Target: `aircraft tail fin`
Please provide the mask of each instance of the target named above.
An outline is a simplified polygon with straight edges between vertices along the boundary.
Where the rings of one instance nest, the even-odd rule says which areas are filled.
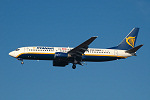
[[[126,36],[118,46],[110,48],[108,49],[114,49],[127,50],[134,48],[138,34],[139,30],[139,28],[133,28],[130,33]]]

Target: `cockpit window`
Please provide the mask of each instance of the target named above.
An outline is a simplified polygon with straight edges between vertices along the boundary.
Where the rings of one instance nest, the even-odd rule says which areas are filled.
[[[19,51],[21,49],[17,49],[14,51]]]

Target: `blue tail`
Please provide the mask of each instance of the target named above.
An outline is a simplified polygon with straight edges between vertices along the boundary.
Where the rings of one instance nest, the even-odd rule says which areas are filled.
[[[139,30],[139,28],[133,28],[131,32],[126,36],[118,46],[109,48],[110,49],[114,49],[127,50],[134,48],[138,34]]]

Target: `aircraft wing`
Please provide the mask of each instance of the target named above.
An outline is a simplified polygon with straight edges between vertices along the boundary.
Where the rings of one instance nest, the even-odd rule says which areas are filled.
[[[68,54],[69,54],[74,57],[82,57],[82,53],[83,55],[84,53],[88,48],[88,45],[92,43],[97,37],[98,36],[94,36],[92,37],[81,44],[69,51],[68,50]]]

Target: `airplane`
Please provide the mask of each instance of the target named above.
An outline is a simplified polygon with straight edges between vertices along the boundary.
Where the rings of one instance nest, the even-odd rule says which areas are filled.
[[[124,59],[128,57],[135,56],[136,56],[136,51],[144,45],[142,44],[140,45],[135,47],[135,45],[139,30],[139,28],[133,28],[129,34],[125,37],[119,45],[105,49],[97,48],[89,48],[89,46],[97,37],[98,36],[94,36],[90,38],[76,47],[75,48],[65,47],[49,47],[41,46],[25,47],[21,47],[9,53],[9,55],[22,61],[21,64],[24,64],[23,60],[25,59],[28,60],[53,60],[53,66],[64,67],[70,63],[73,63],[72,68],[75,69],[77,64],[82,65],[83,65],[83,62],[100,62],[116,60],[120,59]]]

